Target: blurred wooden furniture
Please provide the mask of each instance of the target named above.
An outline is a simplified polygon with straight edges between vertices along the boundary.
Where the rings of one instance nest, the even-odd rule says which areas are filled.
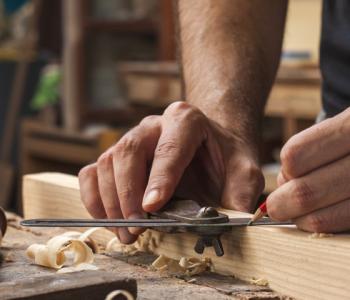
[[[299,67],[297,66],[282,66],[277,75],[276,80],[269,97],[267,105],[265,110],[266,116],[283,118],[283,138],[285,142],[293,135],[300,131],[298,125],[300,120],[310,120],[314,122],[321,110],[321,78],[318,67],[314,66]]]
[[[117,141],[124,133],[125,129],[104,129],[95,134],[90,134],[67,131],[61,128],[54,127],[50,127],[40,122],[30,119],[24,119],[21,124],[20,157],[20,179],[24,175],[29,173],[50,171],[61,172],[65,172],[76,175],[82,167],[95,161],[101,153]],[[20,200],[17,204],[19,212],[21,211]]]
[[[21,130],[21,175],[35,172],[50,171],[65,171],[71,174],[77,174],[81,167],[95,161],[102,152],[116,142],[124,133],[124,129],[104,129],[95,134],[77,133],[68,131],[55,127],[50,127],[37,121],[29,119],[25,119],[22,123]]]
[[[15,68],[13,80],[11,84],[11,91],[9,97],[6,101],[6,113],[4,117],[4,122],[3,135],[0,140],[0,176],[1,180],[0,195],[0,206],[6,208],[10,208],[15,176],[17,172],[16,167],[13,162],[13,150],[16,140],[16,132],[17,124],[19,119],[29,73],[30,65],[35,59],[37,54],[38,26],[38,19],[41,6],[41,0],[34,0],[25,7],[29,12],[26,17],[26,24],[22,24],[18,18],[16,22],[10,23],[13,27],[18,26],[17,31],[23,30],[24,32],[21,40],[16,36],[10,34],[9,39],[1,42],[0,49],[0,61],[13,61],[15,64]]]
[[[123,115],[122,118],[128,117],[128,122],[135,120],[139,120],[140,112],[128,114],[129,108],[111,108],[106,109],[92,105],[91,94],[87,92],[88,80],[88,72],[87,61],[88,51],[87,47],[89,37],[107,33],[112,34],[115,39],[119,36],[151,36],[155,41],[158,60],[175,60],[175,48],[174,29],[172,11],[172,0],[159,0],[159,16],[158,20],[148,19],[124,20],[115,20],[101,19],[90,16],[90,8],[91,4],[87,1],[81,0],[72,1],[64,0],[64,38],[65,42],[64,57],[65,80],[64,87],[64,101],[65,105],[64,112],[66,128],[75,130],[91,122],[100,122],[102,119],[104,123],[123,123],[118,119],[118,115]],[[140,111],[138,107],[130,109]]]
[[[321,91],[320,86],[321,80],[319,71],[316,66],[300,66],[286,65],[279,69],[275,83],[273,87],[266,106],[266,116],[283,118],[284,141],[299,131],[298,120],[315,120],[321,109]],[[181,94],[181,81],[179,77],[179,70],[176,62],[126,62],[119,65],[118,70],[123,76],[127,88],[129,101],[135,103],[156,107],[164,108],[172,102],[182,99]]]

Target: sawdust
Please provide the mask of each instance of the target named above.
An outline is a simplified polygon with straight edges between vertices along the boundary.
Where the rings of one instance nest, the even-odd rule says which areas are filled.
[[[252,278],[254,279],[250,280],[250,283],[254,284],[254,285],[267,287],[269,284],[267,279],[263,278],[257,278],[259,279]]]
[[[182,275],[190,277],[196,275],[200,274],[204,272],[212,269],[212,263],[210,258],[203,258],[201,259],[193,257],[187,258],[183,257],[179,260],[172,259],[167,257],[163,255],[161,255],[152,263],[152,267],[156,270],[162,272],[166,272],[173,275]]]
[[[187,258],[183,257],[179,260],[171,259],[161,254],[151,265],[152,269],[162,272],[166,272],[172,275],[190,277],[204,272],[208,270],[213,270],[213,266],[210,258],[203,258],[201,259],[193,257]],[[105,250],[107,253],[116,252],[120,252],[129,255],[135,255],[140,252],[154,252],[160,244],[162,236],[161,234],[155,234],[150,231],[147,231],[141,234],[136,242],[130,245],[123,245],[116,236],[107,243]]]
[[[308,238],[312,239],[317,238],[324,238],[331,237],[335,234],[329,233],[313,233],[309,235]]]
[[[128,245],[123,244],[119,241],[118,236],[112,239],[106,244],[105,251],[108,253],[117,252],[121,252],[128,255],[134,255],[140,252],[153,252],[159,245],[161,240],[161,236],[152,234],[150,231],[146,231],[140,235],[135,243]]]

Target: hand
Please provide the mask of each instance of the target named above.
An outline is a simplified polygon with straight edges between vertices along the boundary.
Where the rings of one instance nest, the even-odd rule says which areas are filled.
[[[282,221],[292,219],[300,229],[313,232],[340,232],[350,229],[350,109],[347,110],[336,116],[319,123],[292,137],[284,146],[281,153],[281,160],[282,168],[278,178],[278,188],[267,198],[267,209],[271,218]]]
[[[129,219],[142,218],[145,212],[151,212],[159,210],[174,194],[181,197],[191,198],[200,202],[218,205],[219,201],[213,204],[213,200],[221,200],[221,204],[225,207],[244,211],[251,211],[255,206],[258,197],[262,191],[264,183],[257,161],[256,156],[247,142],[237,134],[227,131],[213,121],[208,119],[200,110],[184,102],[177,102],[172,104],[167,108],[162,116],[148,116],[137,126],[131,130],[113,146],[100,156],[96,163],[85,167],[79,173],[82,200],[90,214],[96,218],[122,218]],[[141,232],[139,228],[123,228],[116,231],[122,243],[132,243]]]

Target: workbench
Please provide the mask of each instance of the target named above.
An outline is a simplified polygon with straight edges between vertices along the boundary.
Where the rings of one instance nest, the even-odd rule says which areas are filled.
[[[4,299],[23,299],[14,297],[17,291],[20,295],[22,285],[25,286],[26,280],[31,284],[32,290],[35,294],[36,282],[43,278],[53,278],[52,284],[45,287],[49,293],[54,285],[54,281],[61,276],[70,277],[71,284],[79,280],[84,272],[109,272],[121,277],[136,279],[138,299],[277,299],[290,299],[273,292],[268,288],[247,283],[231,277],[208,272],[190,279],[176,278],[170,275],[151,270],[149,267],[156,257],[151,254],[141,253],[131,256],[116,252],[107,254],[96,254],[94,264],[99,267],[99,271],[85,271],[77,273],[59,274],[54,270],[35,265],[26,258],[25,251],[30,244],[37,243],[44,243],[53,236],[63,232],[61,228],[47,229],[30,229],[24,228],[19,225],[20,218],[13,214],[7,214],[8,220],[8,229],[1,246],[0,250],[3,256],[3,262],[0,268],[0,298],[2,299],[10,287],[17,286],[16,291],[12,298]],[[71,299],[68,290],[63,299]],[[85,295],[80,299],[89,299],[89,295]]]

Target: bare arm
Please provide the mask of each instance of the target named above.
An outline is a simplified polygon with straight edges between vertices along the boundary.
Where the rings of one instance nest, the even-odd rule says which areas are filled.
[[[279,62],[287,5],[288,1],[280,0],[267,1],[253,0],[204,0],[200,1],[192,0],[178,0],[178,9],[180,40],[180,45],[186,100],[199,108],[209,117],[225,128],[232,129],[250,142],[254,143],[258,140],[260,120],[263,114],[264,105],[272,85]]]
[[[184,78],[186,85],[186,98],[191,103],[179,102],[171,104],[161,116],[151,116],[146,118],[126,134],[113,146],[100,156],[96,163],[87,166],[79,172],[82,200],[93,218],[121,218],[130,219],[141,218],[144,212],[158,211],[174,195],[207,203],[244,211],[250,211],[255,207],[258,197],[263,189],[264,181],[258,165],[256,151],[256,134],[266,98],[273,80],[278,63],[283,29],[286,1],[269,1],[266,9],[266,1],[243,0],[239,1],[229,0],[184,0],[179,3],[184,72]],[[134,242],[141,231],[136,228],[114,230],[122,242],[128,243]]]

